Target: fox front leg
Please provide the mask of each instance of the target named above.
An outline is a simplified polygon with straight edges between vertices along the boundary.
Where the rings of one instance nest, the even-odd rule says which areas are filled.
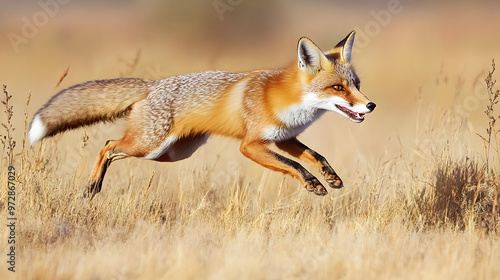
[[[268,148],[267,144],[259,141],[244,141],[240,148],[241,151],[245,156],[267,168],[287,174],[301,181],[301,182],[309,192],[313,192],[318,195],[323,196],[328,193],[326,189],[314,175],[313,175],[297,162],[287,158],[272,151]]]
[[[336,173],[333,168],[327,163],[326,159],[324,164],[321,168],[321,174],[324,176],[325,180],[331,188],[335,188],[338,189],[343,187],[343,183],[341,179]]]
[[[324,177],[329,186],[333,188],[343,188],[343,183],[341,179],[323,156],[308,147],[295,138],[291,138],[280,142],[276,142],[276,146],[280,149],[299,159],[309,162],[317,166]]]

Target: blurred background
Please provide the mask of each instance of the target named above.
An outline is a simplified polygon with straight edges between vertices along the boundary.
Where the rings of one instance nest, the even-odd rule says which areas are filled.
[[[459,142],[466,148],[481,142],[475,133],[484,133],[487,123],[484,113],[487,98],[484,79],[491,68],[491,60],[500,58],[500,4],[496,1],[422,1],[400,0],[354,1],[310,0],[192,0],[184,1],[162,0],[139,1],[128,0],[57,0],[22,1],[0,0],[0,84],[5,84],[13,99],[16,140],[23,141],[25,110],[30,118],[53,94],[71,85],[89,80],[122,77],[139,77],[149,79],[161,79],[169,76],[213,69],[237,71],[279,67],[295,59],[297,41],[302,36],[308,36],[324,50],[332,48],[352,30],[357,30],[353,62],[361,79],[361,89],[378,107],[362,124],[356,124],[334,113],[326,114],[299,138],[326,156],[343,177],[356,176],[356,168],[368,168],[368,164],[407,154],[419,155],[419,150],[426,145],[420,136],[425,135],[425,141]],[[95,155],[107,139],[120,139],[123,125],[114,126],[107,124],[67,133],[49,140],[62,142],[57,147],[70,173],[75,170],[67,156],[68,149],[79,151],[84,134],[90,137],[85,155],[88,159],[87,170],[91,168]],[[238,142],[214,138],[185,164],[196,164],[204,156],[210,165],[220,158],[236,160],[238,165],[251,162],[238,154]],[[456,132],[448,137],[439,130],[450,131],[449,118],[459,118],[454,124]],[[69,70],[61,84],[56,86],[68,66]],[[28,108],[26,103],[31,90],[31,100]],[[228,148],[235,152],[223,155]]]

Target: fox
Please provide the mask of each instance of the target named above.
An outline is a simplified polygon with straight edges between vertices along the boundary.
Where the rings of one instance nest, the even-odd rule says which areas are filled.
[[[279,150],[297,159],[316,166],[329,187],[336,189],[343,188],[343,181],[324,157],[298,140],[297,136],[327,111],[333,111],[356,123],[360,123],[377,107],[360,90],[360,81],[350,61],[356,31],[352,31],[331,50],[325,53],[309,38],[301,37],[297,45],[297,58],[286,66],[276,69],[268,69],[237,73],[224,71],[208,71],[174,76],[160,80],[149,80],[137,78],[119,78],[89,81],[62,90],[50,98],[33,116],[28,134],[31,145],[43,139],[65,131],[100,122],[126,118],[126,126],[123,138],[116,140],[108,140],[100,151],[84,190],[84,196],[91,199],[101,191],[104,177],[111,163],[117,160],[133,157],[160,162],[175,162],[188,158],[213,135],[233,138],[241,142],[239,149],[243,155],[266,168],[289,175],[298,180],[309,191],[321,196],[329,193],[320,181],[298,162],[272,150],[269,145],[273,142]]]

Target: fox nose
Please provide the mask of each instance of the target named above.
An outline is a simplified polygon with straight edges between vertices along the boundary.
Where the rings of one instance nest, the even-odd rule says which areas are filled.
[[[375,103],[371,102],[370,102],[365,106],[371,111],[373,111],[375,109],[376,105]]]

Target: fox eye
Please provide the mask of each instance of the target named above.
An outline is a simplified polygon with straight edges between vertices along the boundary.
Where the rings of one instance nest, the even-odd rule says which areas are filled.
[[[337,84],[338,85],[333,85],[332,88],[338,91],[345,91],[345,87],[344,89],[343,85]]]
[[[356,85],[356,89],[360,90],[360,83],[358,83],[360,82],[356,83],[355,87]]]

